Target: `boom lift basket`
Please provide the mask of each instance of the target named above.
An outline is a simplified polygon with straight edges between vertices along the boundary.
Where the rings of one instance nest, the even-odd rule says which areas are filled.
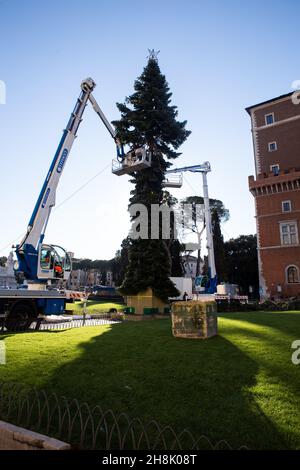
[[[172,173],[165,175],[165,180],[164,178],[163,185],[164,187],[177,188],[181,188],[183,183],[183,174],[181,173],[177,173],[171,174]]]
[[[145,169],[151,167],[151,153],[144,148],[140,148],[129,152],[125,155],[124,159],[121,163],[117,160],[112,160],[112,173],[113,173],[119,176],[126,174],[131,174],[137,171]]]

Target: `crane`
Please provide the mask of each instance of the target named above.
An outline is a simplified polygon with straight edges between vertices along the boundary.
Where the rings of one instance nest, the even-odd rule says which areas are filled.
[[[57,187],[73,144],[86,107],[89,101],[116,144],[118,168],[124,172],[131,173],[151,165],[151,154],[144,147],[131,150],[125,153],[123,144],[118,137],[116,131],[107,119],[92,93],[96,85],[95,81],[90,77],[81,82],[81,91],[62,136],[44,182],[27,227],[26,234],[16,248],[17,261],[14,266],[16,275],[22,273],[26,280],[36,288],[38,284],[45,284],[58,279],[67,280],[70,276],[72,261],[65,249],[57,245],[43,243],[47,226],[52,209],[55,205]]]
[[[204,292],[211,294],[216,292],[217,282],[217,275],[216,271],[213,241],[213,236],[208,192],[207,173],[211,171],[211,164],[207,161],[202,164],[171,169],[166,171],[166,175],[179,174],[178,185],[176,181],[168,176],[165,177],[165,186],[176,187],[180,187],[182,184],[182,172],[202,173],[204,208],[204,213],[206,229],[206,236],[208,259],[208,276],[202,276],[199,283],[199,288],[204,288]]]

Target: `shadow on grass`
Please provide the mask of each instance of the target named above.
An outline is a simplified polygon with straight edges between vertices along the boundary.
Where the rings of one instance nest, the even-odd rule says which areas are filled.
[[[205,435],[215,442],[225,438],[234,448],[245,445],[251,448],[286,448],[281,435],[256,405],[248,389],[255,384],[258,371],[258,364],[227,340],[220,336],[204,341],[172,338],[170,321],[158,321],[112,325],[109,330],[100,332],[89,341],[80,344],[81,354],[75,359],[56,369],[44,385],[47,390],[53,390],[58,394],[95,404],[100,404],[104,409],[110,408],[115,412],[124,412],[133,417],[139,417],[146,421],[153,418],[162,424],[170,424],[177,432],[187,428],[196,436]]]
[[[225,328],[225,335],[230,338],[230,335],[236,335],[237,331],[240,340],[251,340],[251,344],[242,347],[242,349],[250,354],[252,358],[255,357],[257,361],[264,370],[264,374],[268,376],[268,383],[275,384],[279,389],[281,386],[281,393],[285,393],[285,401],[291,406],[299,406],[297,402],[300,385],[299,367],[292,363],[291,357],[293,352],[292,345],[293,341],[300,339],[300,312],[291,313],[283,312],[252,312],[239,314],[227,313],[223,315],[226,324],[226,320],[230,320],[231,326]],[[231,320],[235,320],[239,322],[238,327],[235,328]],[[293,402],[289,403],[288,391],[292,396]],[[297,411],[296,409],[292,416],[295,417]]]

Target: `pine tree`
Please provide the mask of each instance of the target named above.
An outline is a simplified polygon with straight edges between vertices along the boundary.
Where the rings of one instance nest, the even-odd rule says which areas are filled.
[[[146,145],[152,154],[152,163],[150,168],[134,173],[131,181],[135,186],[131,193],[130,204],[143,204],[147,207],[149,216],[149,229],[151,222],[151,204],[161,204],[164,198],[163,183],[165,171],[171,164],[168,160],[176,159],[181,153],[176,152],[191,132],[185,129],[186,121],[181,122],[176,119],[178,114],[177,107],[170,104],[172,95],[165,77],[161,72],[155,54],[151,50],[148,62],[141,76],[135,81],[133,94],[125,99],[125,104],[118,103],[117,107],[121,113],[121,119],[113,122],[123,143],[127,144],[133,149]],[[178,291],[170,280],[171,268],[171,260],[170,253],[165,240],[139,240],[132,240],[129,250],[129,262],[124,280],[120,290],[125,295],[133,295],[149,287],[153,289],[154,294],[166,302],[168,297],[178,295]]]

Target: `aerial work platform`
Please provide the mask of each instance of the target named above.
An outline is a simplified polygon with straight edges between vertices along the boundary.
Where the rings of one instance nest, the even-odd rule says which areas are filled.
[[[127,153],[124,158],[121,162],[114,159],[112,162],[112,173],[113,173],[119,176],[126,174],[131,174],[137,171],[145,169],[151,167],[151,153],[144,148],[140,148],[134,150]]]
[[[163,186],[165,187],[176,188],[181,188],[183,183],[183,174],[181,173],[170,174],[172,173],[164,175],[166,176],[163,182]]]

